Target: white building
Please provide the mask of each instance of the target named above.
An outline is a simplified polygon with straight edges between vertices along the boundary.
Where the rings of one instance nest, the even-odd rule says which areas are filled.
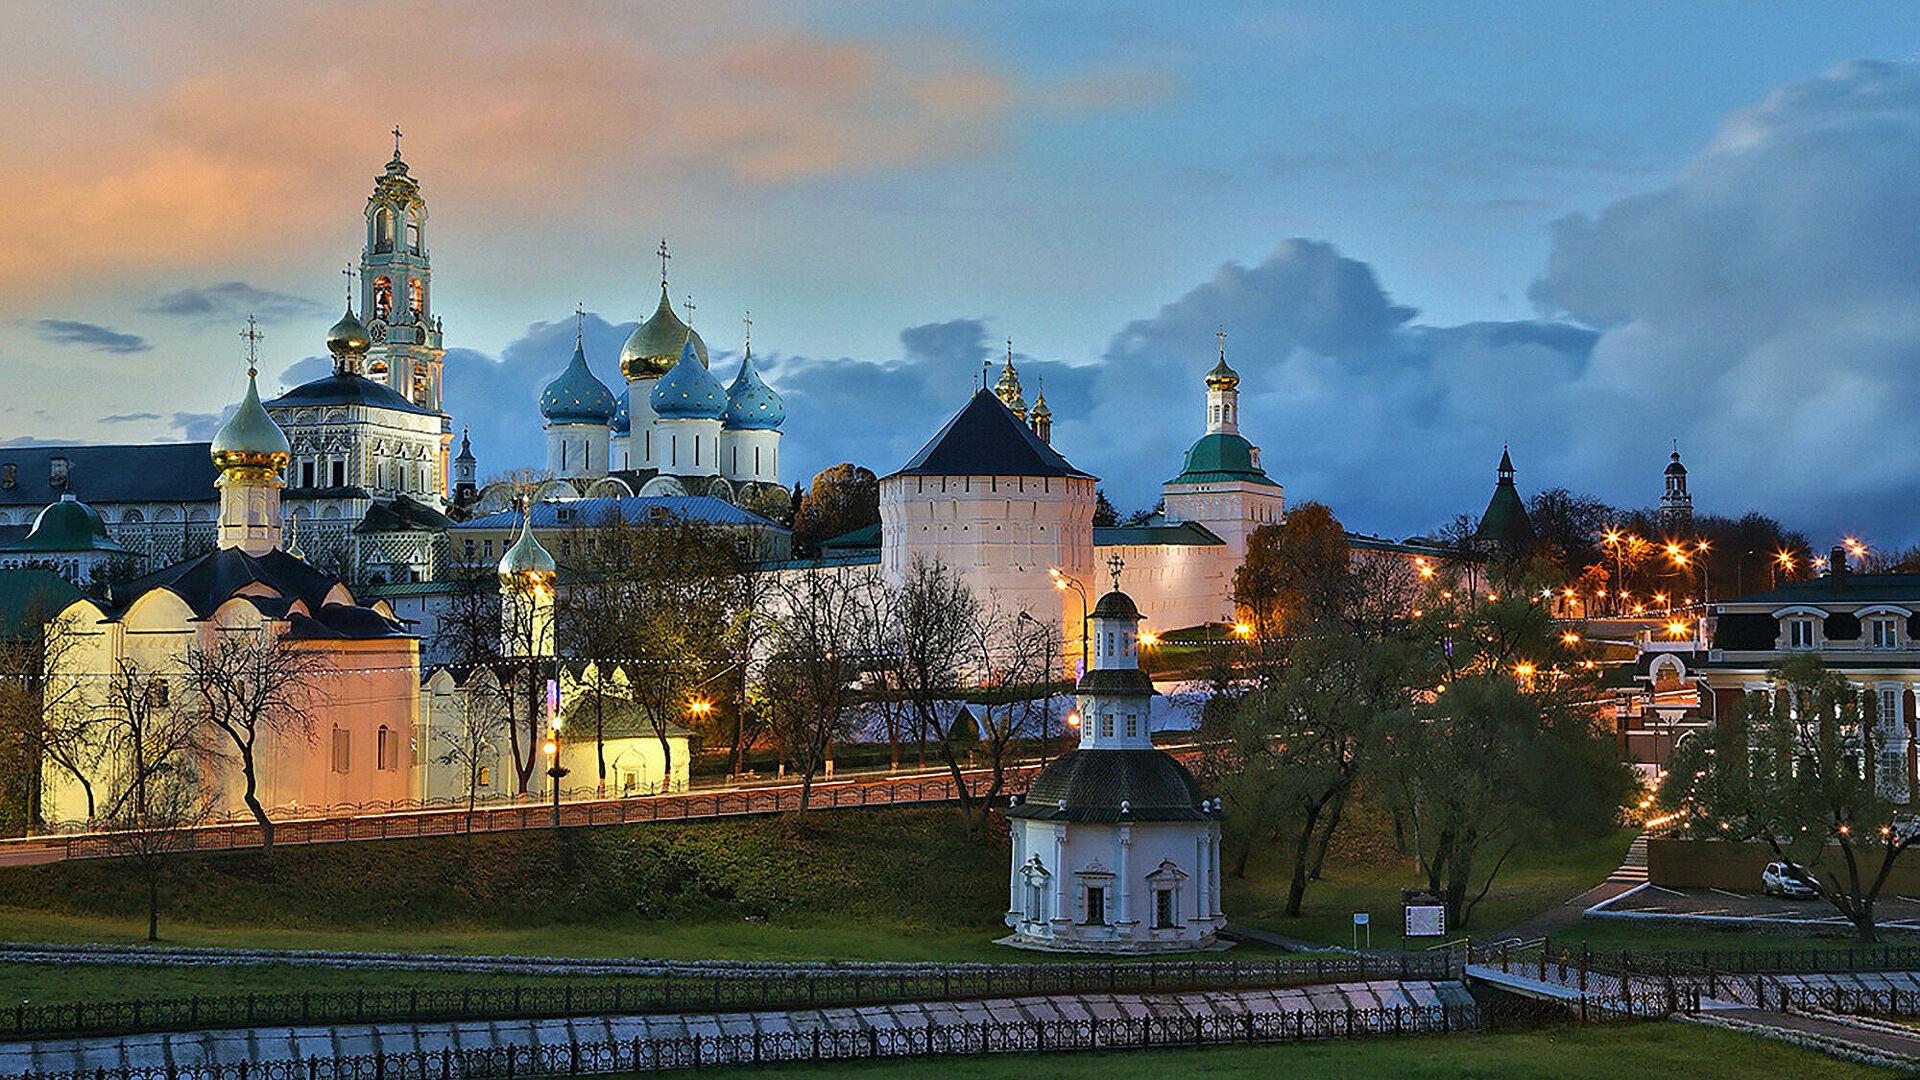
[[[1147,709],[1154,687],[1138,665],[1138,612],[1129,596],[1116,590],[1102,596],[1090,615],[1093,664],[1079,684],[1080,746],[1047,765],[1008,814],[1012,844],[1007,923],[1015,932],[1003,942],[1024,947],[1093,952],[1185,951],[1212,947],[1226,920],[1220,908],[1220,829],[1217,805],[1202,798],[1198,783],[1181,762],[1152,745]]]

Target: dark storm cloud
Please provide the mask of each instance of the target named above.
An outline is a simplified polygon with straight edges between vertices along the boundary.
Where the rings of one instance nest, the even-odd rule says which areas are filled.
[[[36,334],[41,340],[64,345],[74,345],[112,353],[131,353],[151,350],[152,345],[140,336],[118,332],[96,324],[68,320],[42,319],[35,323]]]
[[[204,321],[243,320],[249,313],[264,323],[317,317],[327,313],[330,308],[306,298],[272,291],[235,281],[208,286],[191,287],[157,297],[140,308],[144,313],[194,318]]]

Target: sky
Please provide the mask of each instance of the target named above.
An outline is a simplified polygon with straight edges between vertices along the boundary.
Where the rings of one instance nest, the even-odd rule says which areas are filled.
[[[1221,345],[1243,378],[1242,427],[1291,501],[1321,500],[1354,530],[1401,538],[1484,509],[1502,446],[1510,446],[1523,492],[1561,486],[1628,507],[1653,504],[1677,439],[1699,513],[1771,513],[1821,547],[1844,532],[1892,549],[1920,539],[1920,442],[1902,435],[1920,400],[1920,32],[1909,3],[1101,3],[472,3],[4,4],[0,17],[0,269],[0,441],[137,442],[206,438],[245,386],[241,325],[261,320],[264,391],[314,375],[364,232],[364,202],[398,127],[429,207],[426,238],[447,345],[446,402],[489,474],[543,458],[536,396],[571,355],[575,305],[584,305],[589,363],[611,384],[624,334],[657,303],[660,238],[670,244],[672,288],[730,379],[751,312],[754,356],[787,403],[783,465],[789,483],[847,459],[885,473],[902,465],[967,398],[982,361],[1013,349],[1030,397],[1043,377],[1058,448],[1126,509],[1149,506],[1203,427],[1203,376]]]

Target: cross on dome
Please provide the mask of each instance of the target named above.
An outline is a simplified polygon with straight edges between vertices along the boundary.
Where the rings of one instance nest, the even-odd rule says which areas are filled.
[[[395,139],[395,145],[394,154],[395,158],[401,157],[401,146],[402,132],[400,127],[397,124],[391,131]]]
[[[1119,592],[1120,587],[1120,577],[1124,568],[1124,561],[1118,553],[1113,553],[1107,561],[1107,566],[1113,581],[1113,591]]]
[[[346,291],[348,308],[351,309],[354,278],[354,270],[351,263],[345,263],[342,272],[347,282]]]
[[[247,322],[247,328],[238,335],[247,341],[248,365],[248,373],[250,377],[257,375],[257,343],[265,337],[258,329],[255,317],[250,313]]]
[[[658,247],[657,254],[662,263],[661,280],[663,290],[667,284],[667,267],[670,256],[666,239],[663,236]]]
[[[691,327],[696,309],[696,305],[691,294],[687,294],[683,305],[687,315],[686,323]]]
[[[584,307],[583,302],[576,305],[576,345],[583,344]]]
[[[1224,360],[1224,343],[1227,336],[1224,330],[1224,325],[1220,324],[1217,329],[1216,334],[1219,344],[1219,354],[1221,359]]]

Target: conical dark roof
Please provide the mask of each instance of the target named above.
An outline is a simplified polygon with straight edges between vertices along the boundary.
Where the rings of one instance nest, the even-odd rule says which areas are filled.
[[[981,389],[919,453],[893,475],[948,476],[1063,476],[1092,478],[1091,474],[1078,470],[1030,430],[990,389]]]
[[[1060,755],[1037,775],[1019,804],[1008,811],[1008,818],[1074,822],[1163,821],[1202,821],[1209,816],[1201,807],[1202,797],[1198,782],[1181,762],[1160,749],[1076,749]]]
[[[1498,478],[1495,491],[1475,533],[1474,539],[1503,546],[1510,551],[1517,551],[1532,543],[1534,532],[1523,501],[1519,495],[1513,478],[1514,470],[1509,453],[1504,449],[1498,469]]]

